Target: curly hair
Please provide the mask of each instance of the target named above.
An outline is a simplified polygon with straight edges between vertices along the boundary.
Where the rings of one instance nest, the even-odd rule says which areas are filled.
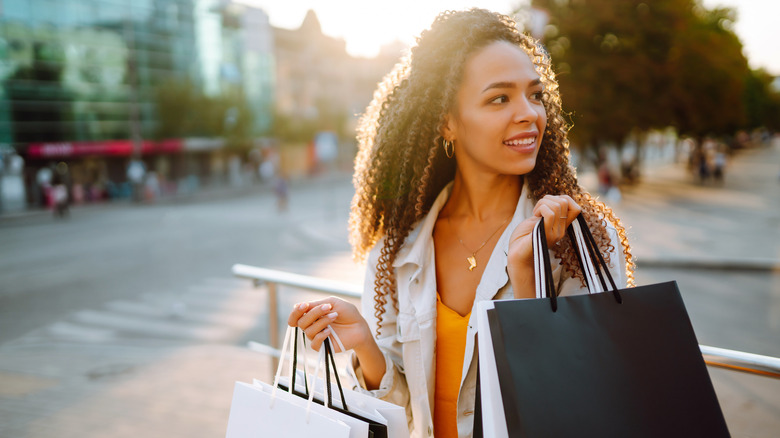
[[[470,55],[494,42],[506,40],[527,52],[544,84],[543,101],[548,120],[534,169],[524,177],[535,203],[547,194],[569,194],[582,208],[582,212],[607,260],[614,249],[606,229],[607,220],[618,230],[626,262],[629,284],[633,286],[633,261],[624,228],[611,209],[595,199],[578,184],[575,170],[569,163],[568,125],[563,116],[560,94],[549,55],[535,39],[518,31],[516,23],[511,17],[475,8],[465,11],[447,11],[440,14],[429,29],[422,32],[409,55],[402,59],[380,84],[358,127],[359,152],[356,158],[353,181],[356,191],[352,201],[350,219],[350,240],[355,258],[361,261],[380,239],[384,239],[377,263],[377,273],[374,284],[375,315],[378,321],[377,335],[382,325],[382,319],[389,297],[397,311],[396,281],[392,263],[411,230],[427,214],[440,191],[455,177],[455,161],[447,158],[443,149],[441,131],[447,113],[456,106],[456,99],[466,62]],[[552,248],[569,274],[582,279],[569,239],[565,238]]]

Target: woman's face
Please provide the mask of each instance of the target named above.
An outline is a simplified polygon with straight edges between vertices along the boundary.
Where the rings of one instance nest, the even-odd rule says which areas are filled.
[[[525,51],[508,42],[499,41],[490,44],[469,57],[465,66],[463,80],[457,95],[457,111],[448,115],[444,131],[445,139],[454,141],[458,167],[461,172],[474,172],[507,175],[524,175],[534,168],[538,151],[546,125],[547,117],[542,101],[543,86],[531,60]]]

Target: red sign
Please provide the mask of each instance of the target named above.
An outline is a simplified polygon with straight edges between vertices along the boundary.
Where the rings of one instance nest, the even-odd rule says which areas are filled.
[[[110,141],[86,142],[32,143],[28,145],[27,156],[31,158],[59,158],[95,155],[112,156],[132,156],[134,146],[132,140],[112,140]],[[179,139],[168,139],[160,141],[143,141],[141,147],[141,154],[170,153],[177,152],[183,150],[183,141]]]

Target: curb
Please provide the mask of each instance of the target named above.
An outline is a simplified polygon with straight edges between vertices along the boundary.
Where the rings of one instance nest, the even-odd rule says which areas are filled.
[[[229,199],[262,194],[273,194],[273,187],[268,184],[253,184],[245,186],[233,187],[227,185],[213,188],[204,188],[194,192],[186,194],[172,195],[156,199],[150,202],[142,201],[137,203],[127,199],[113,200],[90,204],[71,205],[70,210],[88,210],[102,208],[143,207],[147,206],[184,204],[219,199]],[[303,189],[311,185],[351,184],[352,175],[341,172],[291,180],[288,185],[292,189]],[[4,213],[0,212],[0,223],[17,221],[29,218],[48,216],[53,214],[51,208],[30,208],[25,210]]]

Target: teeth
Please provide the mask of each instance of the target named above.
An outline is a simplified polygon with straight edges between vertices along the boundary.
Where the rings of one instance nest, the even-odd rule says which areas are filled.
[[[513,146],[529,145],[534,143],[536,141],[536,137],[529,137],[527,138],[509,141],[505,142],[505,144]]]

